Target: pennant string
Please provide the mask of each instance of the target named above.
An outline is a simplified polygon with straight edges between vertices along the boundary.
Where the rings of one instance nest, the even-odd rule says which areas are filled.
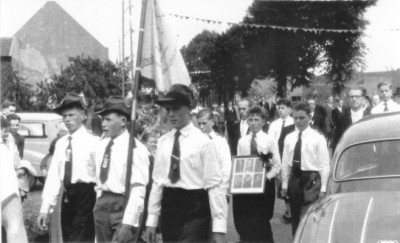
[[[189,19],[192,19],[206,23],[221,24],[226,24],[229,26],[237,26],[257,29],[264,28],[276,29],[286,31],[291,31],[295,33],[298,31],[310,32],[317,33],[323,32],[338,33],[362,33],[363,31],[364,30],[356,29],[335,29],[313,28],[303,28],[299,27],[283,26],[271,25],[253,24],[235,23],[216,20],[207,19],[188,16],[187,16],[168,13],[166,14],[175,17],[177,17]],[[389,29],[389,31],[400,31],[400,29]]]

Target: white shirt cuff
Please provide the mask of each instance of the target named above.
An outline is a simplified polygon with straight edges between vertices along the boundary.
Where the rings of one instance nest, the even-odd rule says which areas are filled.
[[[213,233],[217,233],[215,232],[222,233],[226,233],[227,225],[227,221],[225,220],[218,219],[220,220],[213,220],[213,224],[212,229]]]
[[[147,218],[146,225],[146,226],[153,227],[157,227],[159,219],[159,216],[155,215],[151,215],[149,214]]]
[[[50,210],[51,206],[47,203],[42,203],[41,210],[40,208],[40,213],[48,214]]]

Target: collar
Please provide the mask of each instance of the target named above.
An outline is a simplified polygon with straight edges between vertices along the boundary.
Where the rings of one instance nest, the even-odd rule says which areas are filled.
[[[179,130],[182,136],[186,137],[193,128],[195,128],[192,122],[190,121],[188,125],[185,126],[180,129]],[[175,128],[174,127],[171,131],[173,136],[176,133],[177,129]]]
[[[359,115],[364,113],[364,109],[362,108],[361,108],[357,111],[353,111],[353,109],[350,109],[350,111],[351,115],[356,114],[354,115]]]
[[[127,128],[125,131],[118,136],[114,138],[114,143],[121,143],[119,142],[125,143],[126,141],[126,137],[128,137],[128,142],[129,140],[129,134],[127,130]],[[111,138],[107,138],[110,140],[111,140]]]
[[[302,131],[302,134],[303,136],[310,132],[312,129],[310,125]],[[297,134],[300,133],[300,129],[299,131],[297,127],[296,126],[295,130]]]
[[[210,137],[214,138],[218,136],[215,132],[215,131],[212,130],[209,134],[209,136],[212,136]]]
[[[78,129],[72,134],[68,133],[66,136],[67,139],[70,135],[72,138],[73,139],[80,136],[86,132],[86,130],[84,126],[83,124],[79,129]]]

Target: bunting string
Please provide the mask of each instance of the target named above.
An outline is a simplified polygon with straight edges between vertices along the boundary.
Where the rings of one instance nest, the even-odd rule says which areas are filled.
[[[229,26],[239,26],[243,27],[259,29],[263,29],[267,28],[277,30],[290,31],[295,33],[298,31],[317,33],[325,32],[338,33],[362,33],[363,31],[364,30],[354,29],[333,29],[315,28],[311,28],[293,27],[273,25],[253,24],[236,23],[207,19],[194,17],[181,15],[170,13],[165,13],[168,15],[177,18],[189,20],[189,19],[206,23],[211,24],[226,24]],[[391,29],[388,31],[400,31],[400,29]]]

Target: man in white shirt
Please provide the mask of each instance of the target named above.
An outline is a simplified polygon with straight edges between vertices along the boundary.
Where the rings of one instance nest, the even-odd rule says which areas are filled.
[[[62,116],[64,123],[68,130],[68,134],[62,137],[57,141],[52,161],[44,187],[42,195],[42,204],[37,221],[40,230],[47,229],[48,215],[53,209],[56,204],[60,189],[63,185],[64,190],[61,208],[61,223],[63,238],[63,242],[94,242],[94,231],[93,208],[95,203],[96,195],[94,190],[95,182],[95,167],[94,152],[99,139],[87,131],[83,125],[83,121],[86,119],[85,110],[85,105],[82,99],[78,94],[72,93],[68,93],[62,101],[60,106],[53,110]]]
[[[274,138],[274,141],[278,144],[280,157],[282,158],[285,137],[290,133],[294,131],[295,129],[292,116],[290,116],[292,112],[291,103],[288,99],[281,98],[277,102],[277,110],[279,117],[278,119],[272,122],[269,128],[268,133],[270,135]],[[278,198],[284,199],[286,206],[286,210],[283,216],[288,222],[291,218],[290,207],[289,201],[285,198],[281,198],[281,193],[280,191],[282,183],[280,179],[276,179],[276,183],[278,183]]]
[[[225,242],[225,236],[227,224],[227,203],[223,186],[223,177],[216,150],[215,145],[208,137],[192,124],[190,117],[190,111],[195,105],[193,93],[188,86],[178,84],[174,84],[164,98],[159,99],[157,103],[166,108],[168,120],[173,129],[158,140],[158,148],[155,159],[153,175],[153,183],[149,200],[148,217],[146,223],[147,228],[146,233],[149,242],[155,242],[156,230],[159,221],[164,242],[209,242],[211,237],[213,242]]]
[[[372,114],[382,113],[387,112],[391,112],[400,111],[400,105],[393,101],[392,98],[393,92],[392,85],[389,81],[385,81],[378,84],[378,88],[380,93],[381,102],[379,104],[372,108],[371,113]]]
[[[130,101],[126,101],[121,97],[112,96],[108,100],[103,110],[97,113],[102,116],[102,128],[105,135],[99,144],[95,154],[96,166],[96,188],[97,198],[95,206],[93,210],[95,223],[96,238],[97,242],[132,242],[138,227],[141,213],[144,209],[144,199],[146,191],[146,186],[149,180],[149,159],[147,150],[142,143],[135,139],[135,147],[133,151],[133,162],[131,178],[131,189],[128,202],[126,208],[124,208],[127,160],[129,141],[129,134],[127,130],[127,124],[130,119],[131,110],[130,107]]]
[[[300,221],[301,213],[310,205],[320,198],[326,196],[326,188],[330,170],[329,154],[326,139],[321,133],[315,130],[310,127],[311,115],[311,109],[309,105],[305,103],[298,103],[293,108],[293,117],[296,129],[285,138],[282,162],[282,196],[286,197],[289,195],[292,217],[292,234],[294,235]]]
[[[202,132],[208,136],[215,143],[218,153],[218,161],[221,167],[223,175],[223,187],[226,191],[226,195],[228,195],[228,191],[231,173],[231,169],[232,163],[230,151],[229,146],[226,139],[217,134],[213,129],[214,122],[214,117],[213,113],[210,109],[206,108],[197,113],[198,126]]]
[[[275,197],[275,178],[279,175],[281,164],[278,146],[272,137],[261,130],[266,117],[260,107],[252,107],[248,112],[247,117],[250,129],[250,133],[239,140],[238,149],[238,156],[258,155],[272,153],[272,159],[265,164],[266,174],[265,189],[262,194],[237,194],[233,195],[233,212],[235,227],[240,237],[240,240],[244,242],[274,242],[270,221],[273,216]]]

